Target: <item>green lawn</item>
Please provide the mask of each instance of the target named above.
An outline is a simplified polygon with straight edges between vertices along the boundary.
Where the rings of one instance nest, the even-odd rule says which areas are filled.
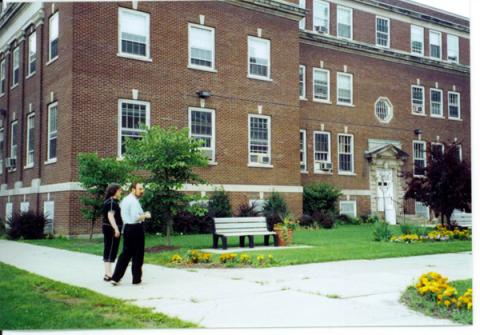
[[[151,309],[137,307],[117,299],[107,297],[89,290],[64,284],[0,263],[0,329],[6,330],[25,329],[98,329],[115,328],[119,329],[136,328],[190,328],[197,326],[159,313],[154,313]]]
[[[471,241],[426,242],[422,243],[406,244],[387,242],[376,242],[372,240],[372,225],[343,225],[330,230],[310,230],[300,229],[294,232],[294,243],[314,246],[310,248],[270,251],[266,252],[245,250],[252,256],[259,254],[273,254],[276,266],[285,265],[355,259],[371,259],[391,257],[398,257],[431,254],[471,251]],[[146,253],[145,262],[153,264],[168,264],[171,256],[177,253],[184,255],[190,249],[211,248],[212,240],[211,235],[178,235],[172,237],[173,245],[180,248],[176,250],[158,253]],[[103,246],[103,240],[69,239],[59,238],[51,240],[28,241],[29,243],[101,255]],[[165,244],[164,236],[148,235],[146,239],[146,248]],[[238,246],[238,238],[229,238],[230,247]],[[256,245],[262,245],[263,237],[256,237]],[[400,228],[397,226],[393,228],[395,234],[400,234]]]
[[[427,315],[439,318],[446,318],[462,324],[473,324],[473,314],[471,310],[469,311],[465,309],[447,308],[443,306],[439,306],[434,302],[429,300],[417,293],[415,287],[409,287],[404,293],[401,298],[401,301],[406,304],[409,308]],[[449,283],[458,290],[459,295],[462,295],[467,289],[472,287],[472,282],[471,278],[466,280],[453,281]]]

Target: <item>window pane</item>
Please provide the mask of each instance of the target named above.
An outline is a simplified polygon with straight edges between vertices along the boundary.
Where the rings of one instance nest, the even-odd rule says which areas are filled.
[[[377,44],[383,46],[388,46],[389,44],[389,22],[387,19],[381,18],[377,18],[377,27],[376,25],[377,31]]]
[[[147,56],[147,40],[149,29],[148,16],[138,13],[124,11],[120,11],[120,21],[122,52],[143,56]]]
[[[269,75],[268,69],[270,53],[268,42],[264,40],[249,38],[248,42],[249,50],[249,66],[250,74],[258,76],[268,77]]]
[[[337,7],[337,34],[338,36],[347,38],[351,38],[351,10],[345,8]]]
[[[415,26],[411,26],[411,49],[412,53],[423,55],[423,53],[424,31],[422,27]]]
[[[317,99],[324,100],[328,100],[329,98],[329,91],[328,72],[326,71],[319,70],[315,70],[313,74],[314,74],[314,98]]]
[[[423,98],[424,94],[423,87],[412,87],[412,112],[415,113],[424,113],[423,106],[424,103]]]
[[[459,58],[459,39],[457,36],[451,35],[447,35],[448,60],[456,62],[458,62]]]
[[[213,59],[213,31],[190,26],[189,35],[189,41],[191,49],[191,63],[202,66],[212,67]]]
[[[212,137],[213,131],[212,116],[212,112],[196,111],[191,111],[191,131],[192,137],[202,141],[202,147],[207,148],[212,148]]]
[[[49,32],[50,41],[51,41],[58,38],[59,34],[59,15],[57,11],[50,19]]]
[[[147,106],[144,104],[140,104],[125,102],[123,102],[121,106],[121,139],[122,155],[124,151],[125,138],[132,138],[137,139],[141,138],[144,131],[143,126],[147,125]]]
[[[346,172],[353,172],[353,164],[352,160],[353,158],[352,137],[345,135],[339,135],[338,152],[339,150],[339,170]]]
[[[322,1],[316,0],[314,1],[313,10],[313,20],[314,30],[324,33],[329,33],[329,4],[330,3]]]
[[[305,68],[304,66],[300,66],[299,69],[299,96],[301,97],[305,97]]]
[[[352,103],[352,92],[351,90],[352,78],[350,75],[338,74],[337,79],[337,86],[338,102],[344,103],[348,103],[348,104]]]
[[[329,153],[330,149],[330,145],[329,134],[325,133],[315,133],[314,142],[315,161],[326,162],[330,162],[330,155]]]

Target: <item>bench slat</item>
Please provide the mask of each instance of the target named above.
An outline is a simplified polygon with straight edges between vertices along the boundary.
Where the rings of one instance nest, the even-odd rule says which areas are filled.
[[[233,217],[229,218],[214,218],[214,220],[215,224],[222,223],[228,223],[247,222],[266,222],[266,218],[264,217]]]
[[[257,235],[277,235],[275,234],[277,233],[268,231],[266,232],[248,232],[240,233],[242,232],[236,233],[230,233],[220,234],[218,235],[229,236],[240,236]]]
[[[267,226],[265,222],[263,223],[239,223],[219,224],[215,224],[215,226],[217,229],[222,228],[252,228],[265,227]]]

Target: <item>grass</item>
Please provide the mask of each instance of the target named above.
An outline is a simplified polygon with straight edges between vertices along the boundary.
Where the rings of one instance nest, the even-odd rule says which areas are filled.
[[[393,257],[400,257],[431,254],[471,251],[471,241],[461,241],[431,242],[408,244],[385,242],[375,242],[372,238],[372,225],[339,225],[335,229],[327,230],[323,229],[317,230],[311,230],[299,229],[294,232],[294,244],[309,245],[313,248],[290,249],[286,250],[252,251],[245,249],[250,256],[255,256],[259,254],[272,254],[275,261],[274,266],[357,259],[373,259]],[[145,263],[164,265],[169,265],[171,256],[178,253],[183,256],[191,249],[211,248],[212,238],[208,233],[203,235],[178,235],[172,237],[172,244],[180,249],[158,253],[145,253]],[[94,254],[102,255],[103,242],[102,238],[93,240],[56,238],[51,240],[42,240],[28,241],[28,243]],[[158,235],[147,235],[146,240],[146,248],[165,244],[165,238]],[[229,238],[229,247],[238,247],[238,238]],[[262,245],[263,237],[255,237],[255,245]],[[396,226],[392,228],[394,234],[400,234],[400,227]],[[218,255],[213,255],[213,260],[218,261]]]
[[[64,284],[0,263],[0,329],[6,330],[27,329],[98,329],[115,328],[119,329],[136,328],[189,328],[196,327],[196,325],[155,312],[148,308],[141,308],[117,299],[107,297],[89,290]]]
[[[417,293],[415,287],[409,287],[403,294],[400,300],[410,308],[426,315],[444,319],[449,319],[461,324],[472,324],[473,320],[472,310],[469,311],[465,309],[447,308],[443,306],[439,306],[434,302]],[[459,295],[462,295],[467,289],[472,287],[472,280],[470,279],[464,280],[453,281],[449,283],[458,290]]]

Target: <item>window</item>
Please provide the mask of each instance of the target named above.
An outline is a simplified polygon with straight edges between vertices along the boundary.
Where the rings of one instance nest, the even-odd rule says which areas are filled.
[[[150,45],[150,14],[124,8],[119,8],[119,43],[120,55],[130,57],[142,59],[148,59],[150,56],[149,43]]]
[[[7,202],[5,206],[5,216],[6,222],[10,221],[13,215],[13,203],[11,202]]]
[[[299,97],[302,99],[306,99],[306,80],[305,76],[306,72],[305,73],[306,69],[304,65],[300,65],[299,68]]]
[[[57,103],[53,103],[48,106],[48,134],[47,138],[48,142],[47,149],[47,162],[56,161],[57,155],[57,128],[58,110]]]
[[[338,165],[339,173],[343,173],[352,174],[354,173],[354,162],[353,158],[354,142],[353,135],[345,134],[338,134]]]
[[[337,6],[337,36],[340,37],[348,39],[352,39],[353,32],[352,29],[352,10],[353,9],[340,6]]]
[[[34,146],[35,140],[34,135],[35,119],[35,115],[33,114],[29,114],[27,120],[27,140],[26,147],[27,145],[26,156],[26,167],[30,167],[34,165]]]
[[[431,145],[431,153],[430,153],[432,158],[438,158],[442,155],[444,154],[444,146],[442,143],[438,143],[432,142]]]
[[[455,63],[459,63],[459,40],[458,36],[448,34],[447,37],[447,60]]]
[[[264,209],[267,202],[266,200],[262,199],[250,199],[249,202],[249,206],[252,207],[253,207],[253,209],[256,213],[263,214]]]
[[[412,85],[411,90],[411,91],[412,113],[417,114],[425,114],[425,103],[424,88],[425,87],[421,86]]]
[[[6,61],[4,58],[0,63],[0,95],[2,95],[5,93],[6,89]]]
[[[313,7],[313,27],[316,32],[328,34],[329,32],[329,3],[325,1],[318,0],[314,0]]]
[[[20,56],[19,47],[16,47],[13,51],[12,71],[12,87],[14,87],[18,85],[20,76]]]
[[[299,28],[303,30],[305,29],[305,21],[306,19],[304,18],[299,21]],[[299,4],[298,4],[300,8],[305,9],[306,7],[306,5],[305,0],[299,0]]]
[[[4,148],[5,143],[4,136],[4,129],[2,128],[0,128],[0,175],[4,174],[3,173],[4,167],[4,161],[5,157]]]
[[[35,73],[36,69],[36,60],[37,56],[36,47],[36,32],[33,32],[29,37],[28,42],[29,40],[28,46],[29,50],[28,59],[28,75],[31,75]]]
[[[429,43],[430,57],[437,59],[441,59],[442,57],[442,46],[441,48],[442,42],[441,32],[430,30],[429,35]]]
[[[57,11],[56,13],[51,16],[50,15],[49,24],[49,59],[50,61],[54,59],[58,56],[58,49],[59,27],[59,14]]]
[[[189,66],[202,69],[214,69],[215,65],[215,29],[213,28],[191,24],[188,25],[189,33]]]
[[[331,140],[330,133],[317,131],[314,134],[314,172],[331,172]]]
[[[321,102],[330,102],[330,71],[328,70],[313,68],[313,100]]]
[[[193,108],[189,108],[189,122],[190,136],[203,142],[201,148],[210,162],[215,161],[215,114],[214,110],[207,109],[201,108],[195,108],[191,107]]]
[[[456,147],[456,151],[457,159],[460,161],[462,161],[462,148],[461,144],[458,144]]]
[[[248,73],[250,77],[262,79],[270,79],[270,41],[265,39],[249,36],[248,39],[248,56],[249,66]]]
[[[10,137],[11,135],[10,142],[10,158],[16,160],[17,156],[18,144],[18,121],[13,121],[11,124],[11,132]],[[15,168],[14,165],[13,168]]]
[[[390,20],[387,18],[380,17],[376,17],[376,42],[377,46],[386,47],[390,47]]]
[[[29,202],[21,202],[20,205],[20,211],[21,213],[25,213],[29,211]]]
[[[415,201],[415,215],[418,216],[428,219],[430,218],[429,213],[429,207],[423,203],[418,201]]]
[[[53,228],[54,218],[54,201],[45,201],[43,207],[43,213],[44,215],[47,220],[47,222],[44,228],[44,232],[48,234],[53,234],[54,232]]]
[[[443,91],[439,89],[432,89],[434,88],[430,89],[430,112],[432,117],[442,117],[443,115]]]
[[[267,116],[249,115],[249,163],[254,164],[258,164],[269,165],[271,162],[270,153],[270,117]]]
[[[303,172],[307,172],[307,160],[306,147],[307,149],[306,140],[306,130],[302,129],[300,131],[300,170]]]
[[[337,104],[344,105],[353,105],[353,75],[346,73],[337,73]]]
[[[148,102],[144,102],[133,100],[119,100],[119,123],[120,127],[119,131],[118,148],[118,156],[121,157],[125,154],[125,143],[128,138],[135,139],[140,139],[145,131],[144,126],[149,127],[150,125],[150,105]]]
[[[351,200],[348,201],[344,200],[340,200],[339,203],[339,211],[341,215],[346,215],[350,217],[356,217],[357,215],[357,204],[355,200],[351,201]]]
[[[411,28],[411,53],[414,54],[423,56],[424,54],[424,28],[422,27],[412,25]]]
[[[461,115],[460,112],[460,94],[457,92],[448,92],[448,118],[451,119],[460,119]]]
[[[390,101],[386,98],[380,98],[376,101],[375,106],[375,115],[379,121],[383,123],[387,123],[390,122],[393,116],[393,107]]]
[[[414,170],[413,172],[414,176],[424,176],[425,174],[426,162],[426,143],[423,141],[413,141],[413,156]]]

